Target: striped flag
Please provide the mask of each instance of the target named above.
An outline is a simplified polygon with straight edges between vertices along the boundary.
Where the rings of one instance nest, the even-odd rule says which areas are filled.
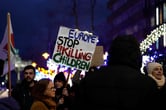
[[[3,69],[3,73],[1,73],[1,76],[3,76],[8,73],[8,34],[10,34],[10,35],[9,39],[10,37],[9,43],[10,41],[9,45],[10,43],[10,49],[9,47],[10,51],[10,71],[14,70],[15,69],[16,55],[15,57],[16,51],[16,49],[14,47],[14,38],[12,26],[11,20],[9,17],[9,25],[8,25],[7,24],[3,39],[0,45],[0,59],[4,61]],[[10,30],[10,32],[7,31]],[[9,26],[9,30],[8,27],[8,26]]]

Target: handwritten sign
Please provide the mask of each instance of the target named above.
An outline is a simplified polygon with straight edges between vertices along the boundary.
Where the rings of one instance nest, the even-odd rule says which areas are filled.
[[[73,68],[77,68],[79,70],[83,70],[88,71],[91,65],[92,58],[95,50],[96,44],[98,40],[98,37],[88,32],[84,31],[80,31],[76,29],[69,28],[61,26],[60,26],[58,34],[57,39],[54,50],[52,58],[54,62],[61,65],[68,66]]]

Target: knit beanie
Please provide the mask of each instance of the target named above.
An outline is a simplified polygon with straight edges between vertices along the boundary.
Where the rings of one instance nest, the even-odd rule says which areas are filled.
[[[58,80],[59,81],[61,81],[66,82],[66,78],[63,72],[59,72],[61,73],[57,73],[54,79],[54,82]]]
[[[152,75],[152,70],[153,72],[154,68],[158,67],[158,66],[162,68],[162,65],[158,63],[154,62],[151,62],[147,64],[147,68],[148,76],[149,76],[156,81],[157,84],[159,89],[163,87],[165,83],[165,77],[163,74],[160,80],[156,78],[156,77]]]
[[[147,65],[147,72],[148,74],[152,74],[152,72],[154,69],[155,68],[159,66],[162,68],[162,65],[160,63],[154,62],[149,62]]]

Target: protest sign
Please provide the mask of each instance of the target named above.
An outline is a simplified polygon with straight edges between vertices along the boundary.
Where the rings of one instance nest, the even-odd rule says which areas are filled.
[[[60,26],[56,42],[54,49],[54,50],[52,58],[55,63],[66,66],[73,68],[75,68],[79,70],[83,70],[88,71],[91,65],[92,58],[94,53],[95,49],[98,39],[98,37],[97,36],[90,33],[86,31],[81,31],[77,29],[68,28],[66,27]]]
[[[103,57],[104,53],[103,46],[96,46],[94,54],[91,62],[91,66],[93,67],[102,66],[104,63],[104,58]]]

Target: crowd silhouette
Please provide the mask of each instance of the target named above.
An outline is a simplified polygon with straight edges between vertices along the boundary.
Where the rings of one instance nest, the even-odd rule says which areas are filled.
[[[145,69],[148,74],[143,74],[141,71],[142,61],[142,57],[137,39],[132,35],[119,35],[113,39],[110,46],[108,60],[108,65],[104,66],[100,66],[100,68],[95,67],[91,67],[88,72],[86,72],[84,77],[81,76],[81,70],[77,70],[72,78],[72,85],[68,85],[68,78],[65,77],[64,72],[58,72],[55,77],[53,81],[47,78],[43,78],[38,81],[34,81],[35,75],[35,70],[33,66],[29,65],[25,67],[23,71],[24,77],[22,81],[17,84],[12,90],[12,97],[18,104],[21,110],[84,110],[139,110],[146,109],[157,110],[160,108],[164,107],[164,101],[161,100],[166,100],[166,86],[164,73],[162,65],[156,62],[152,62],[148,63]],[[0,105],[3,105],[2,101],[0,101]],[[16,110],[19,110],[18,106]]]

